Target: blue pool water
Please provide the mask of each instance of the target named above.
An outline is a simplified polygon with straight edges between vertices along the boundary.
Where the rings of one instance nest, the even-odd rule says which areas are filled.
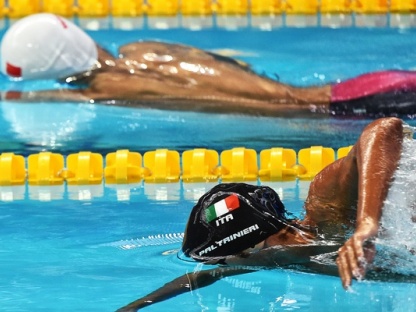
[[[111,311],[149,292],[180,275],[206,268],[178,259],[176,255],[189,212],[198,197],[210,188],[212,184],[140,184],[121,186],[100,185],[96,186],[16,187],[0,187],[0,308],[5,311]],[[2,102],[0,109],[0,149],[26,155],[43,150],[50,150],[66,154],[76,151],[89,150],[104,153],[122,148],[143,152],[161,147],[180,150],[197,147],[209,147],[219,151],[237,146],[249,147],[258,150],[278,146],[300,149],[312,145],[323,145],[335,148],[352,144],[369,120],[343,120],[320,116],[310,119],[213,115],[75,104],[31,104]],[[330,82],[379,69],[410,69],[416,67],[416,30],[380,29],[281,28],[268,33],[249,29],[235,32],[213,29],[194,32],[179,29],[159,31],[146,29],[133,31],[104,30],[90,33],[103,47],[115,52],[120,44],[139,39],[157,39],[194,45],[204,49],[217,50],[231,49],[237,51],[239,58],[251,64],[256,71],[271,76],[278,75],[281,81],[299,85],[306,85]],[[212,285],[147,308],[152,311],[332,311],[336,309],[346,311],[416,311],[416,285],[412,283],[369,281],[355,283],[351,292],[343,291],[338,278],[276,269],[227,278]],[[288,209],[300,217],[308,186],[307,182],[293,181],[271,185],[281,194]],[[8,81],[2,76],[0,90],[24,90],[63,87],[52,81],[21,83]]]
[[[353,143],[368,120],[341,120],[319,115],[312,119],[255,117],[195,114],[191,112],[169,112],[88,105],[64,104],[57,111],[54,104],[43,104],[33,105],[2,102],[0,109],[0,150],[5,151],[21,151],[25,154],[45,149],[66,153],[86,149],[105,152],[127,147],[139,151],[145,151],[157,147],[175,148],[179,150],[200,146],[221,150],[236,146],[244,146],[260,150],[274,145],[297,149],[312,145],[326,145],[335,148]],[[115,54],[119,45],[138,40],[160,40],[187,44],[214,51],[232,50],[236,52],[238,58],[250,64],[257,72],[273,77],[278,74],[280,81],[297,85],[310,85],[334,82],[371,71],[387,69],[416,69],[416,29],[395,29],[391,28],[373,29],[342,28],[338,29],[320,28],[282,28],[271,32],[264,32],[252,29],[237,31],[227,31],[216,29],[203,30],[194,32],[181,29],[159,31],[147,29],[131,31],[104,30],[90,33],[98,43]],[[0,76],[1,90],[25,90],[59,88],[64,87],[54,81],[11,82]]]
[[[33,200],[17,200],[11,203],[3,203],[1,207],[0,256],[2,271],[0,278],[1,305],[3,311],[112,311],[121,306],[184,273],[206,268],[179,260],[176,255],[185,221],[196,196],[212,185],[176,185],[138,185],[131,189],[128,200],[123,188],[116,189],[103,186],[101,195],[91,199],[78,200],[77,194],[92,191],[87,187],[66,190],[64,198],[47,201],[36,200],[36,189],[32,186],[28,192]],[[193,291],[147,308],[148,311],[294,311],[330,311],[341,309],[348,311],[414,311],[416,304],[414,296],[416,285],[408,283],[393,283],[370,281],[355,283],[352,292],[346,292],[342,287],[338,278],[277,269],[226,278],[206,288]],[[281,192],[288,209],[299,215],[302,201],[306,195],[307,183],[294,182],[271,185]],[[44,193],[50,192],[58,198],[59,191],[49,187]],[[95,195],[101,194],[95,189]]]

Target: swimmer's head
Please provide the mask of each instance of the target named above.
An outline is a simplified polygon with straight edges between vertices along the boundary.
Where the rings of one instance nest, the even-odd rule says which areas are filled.
[[[82,30],[77,26],[65,18],[52,14],[44,13],[40,13],[23,18],[12,25],[5,34],[1,43],[1,67],[2,73],[11,77],[23,79],[56,79],[65,77],[90,70],[97,61],[98,55],[97,47],[93,40]]]
[[[240,183],[233,183],[229,184],[221,184],[215,187],[201,198],[192,210],[186,229],[182,249],[185,255],[189,256],[198,261],[222,260],[228,256],[236,255],[250,248],[263,241],[271,235],[276,233],[287,224],[286,211],[277,193],[271,188],[264,186],[256,186]]]

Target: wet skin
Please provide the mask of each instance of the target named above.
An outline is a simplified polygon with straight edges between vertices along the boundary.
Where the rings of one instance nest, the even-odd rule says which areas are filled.
[[[87,102],[94,101],[108,104],[178,110],[188,110],[221,113],[239,113],[270,116],[303,113],[308,114],[312,111],[329,109],[330,86],[299,88],[292,87],[258,75],[249,69],[247,65],[240,63],[233,59],[183,45],[154,42],[136,42],[120,47],[119,57],[114,57],[99,47],[99,65],[92,71],[64,79],[63,80],[71,84],[78,84],[81,89],[73,90],[63,89],[9,94],[9,98],[14,97],[29,101],[66,101]]]

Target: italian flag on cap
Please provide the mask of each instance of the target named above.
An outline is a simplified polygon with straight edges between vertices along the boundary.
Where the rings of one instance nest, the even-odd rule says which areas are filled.
[[[210,222],[215,219],[227,213],[240,207],[239,203],[239,199],[237,195],[233,194],[218,202],[210,206],[205,210],[206,218],[207,222]]]

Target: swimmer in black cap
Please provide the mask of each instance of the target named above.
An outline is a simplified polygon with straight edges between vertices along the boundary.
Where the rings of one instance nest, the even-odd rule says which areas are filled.
[[[278,195],[274,190],[266,186],[256,186],[239,183],[221,184],[215,187],[201,198],[191,212],[186,229],[182,247],[184,254],[198,261],[225,264],[233,258],[250,255],[244,253],[252,248],[259,248],[263,249],[265,240],[270,236],[278,232],[292,223],[286,216],[285,208]]]
[[[311,183],[308,196],[305,203],[305,216],[303,220],[288,218],[284,207],[277,194],[269,187],[240,184],[228,184],[218,185],[200,199],[192,211],[187,225],[182,247],[184,254],[198,261],[222,264],[218,269],[202,271],[185,275],[176,279],[150,294],[131,303],[118,311],[132,311],[196,288],[208,285],[223,277],[253,271],[252,266],[263,267],[282,267],[292,264],[297,264],[327,274],[339,274],[345,288],[350,287],[353,278],[363,279],[375,255],[375,248],[371,241],[378,233],[382,210],[396,169],[401,157],[403,142],[407,129],[401,120],[396,118],[385,118],[374,121],[364,129],[359,139],[347,156],[336,161],[321,171]],[[311,256],[336,251],[337,255],[335,273],[325,266],[320,267],[316,262],[311,261]],[[353,233],[346,241],[347,233]]]
[[[271,116],[323,114],[346,116],[364,116],[371,117],[416,115],[416,73],[411,71],[384,71],[366,74],[337,84],[306,87],[290,86],[257,74],[251,70],[248,65],[230,58],[184,45],[155,42],[133,42],[121,47],[117,56],[112,55],[100,47],[84,32],[69,20],[53,14],[43,13],[26,17],[13,24],[6,32],[1,43],[1,69],[4,74],[15,79],[58,79],[73,87],[50,90],[43,90],[24,92],[9,90],[3,93],[4,99],[34,102],[60,102],[95,103],[174,110],[188,110],[218,113],[234,113]]]

